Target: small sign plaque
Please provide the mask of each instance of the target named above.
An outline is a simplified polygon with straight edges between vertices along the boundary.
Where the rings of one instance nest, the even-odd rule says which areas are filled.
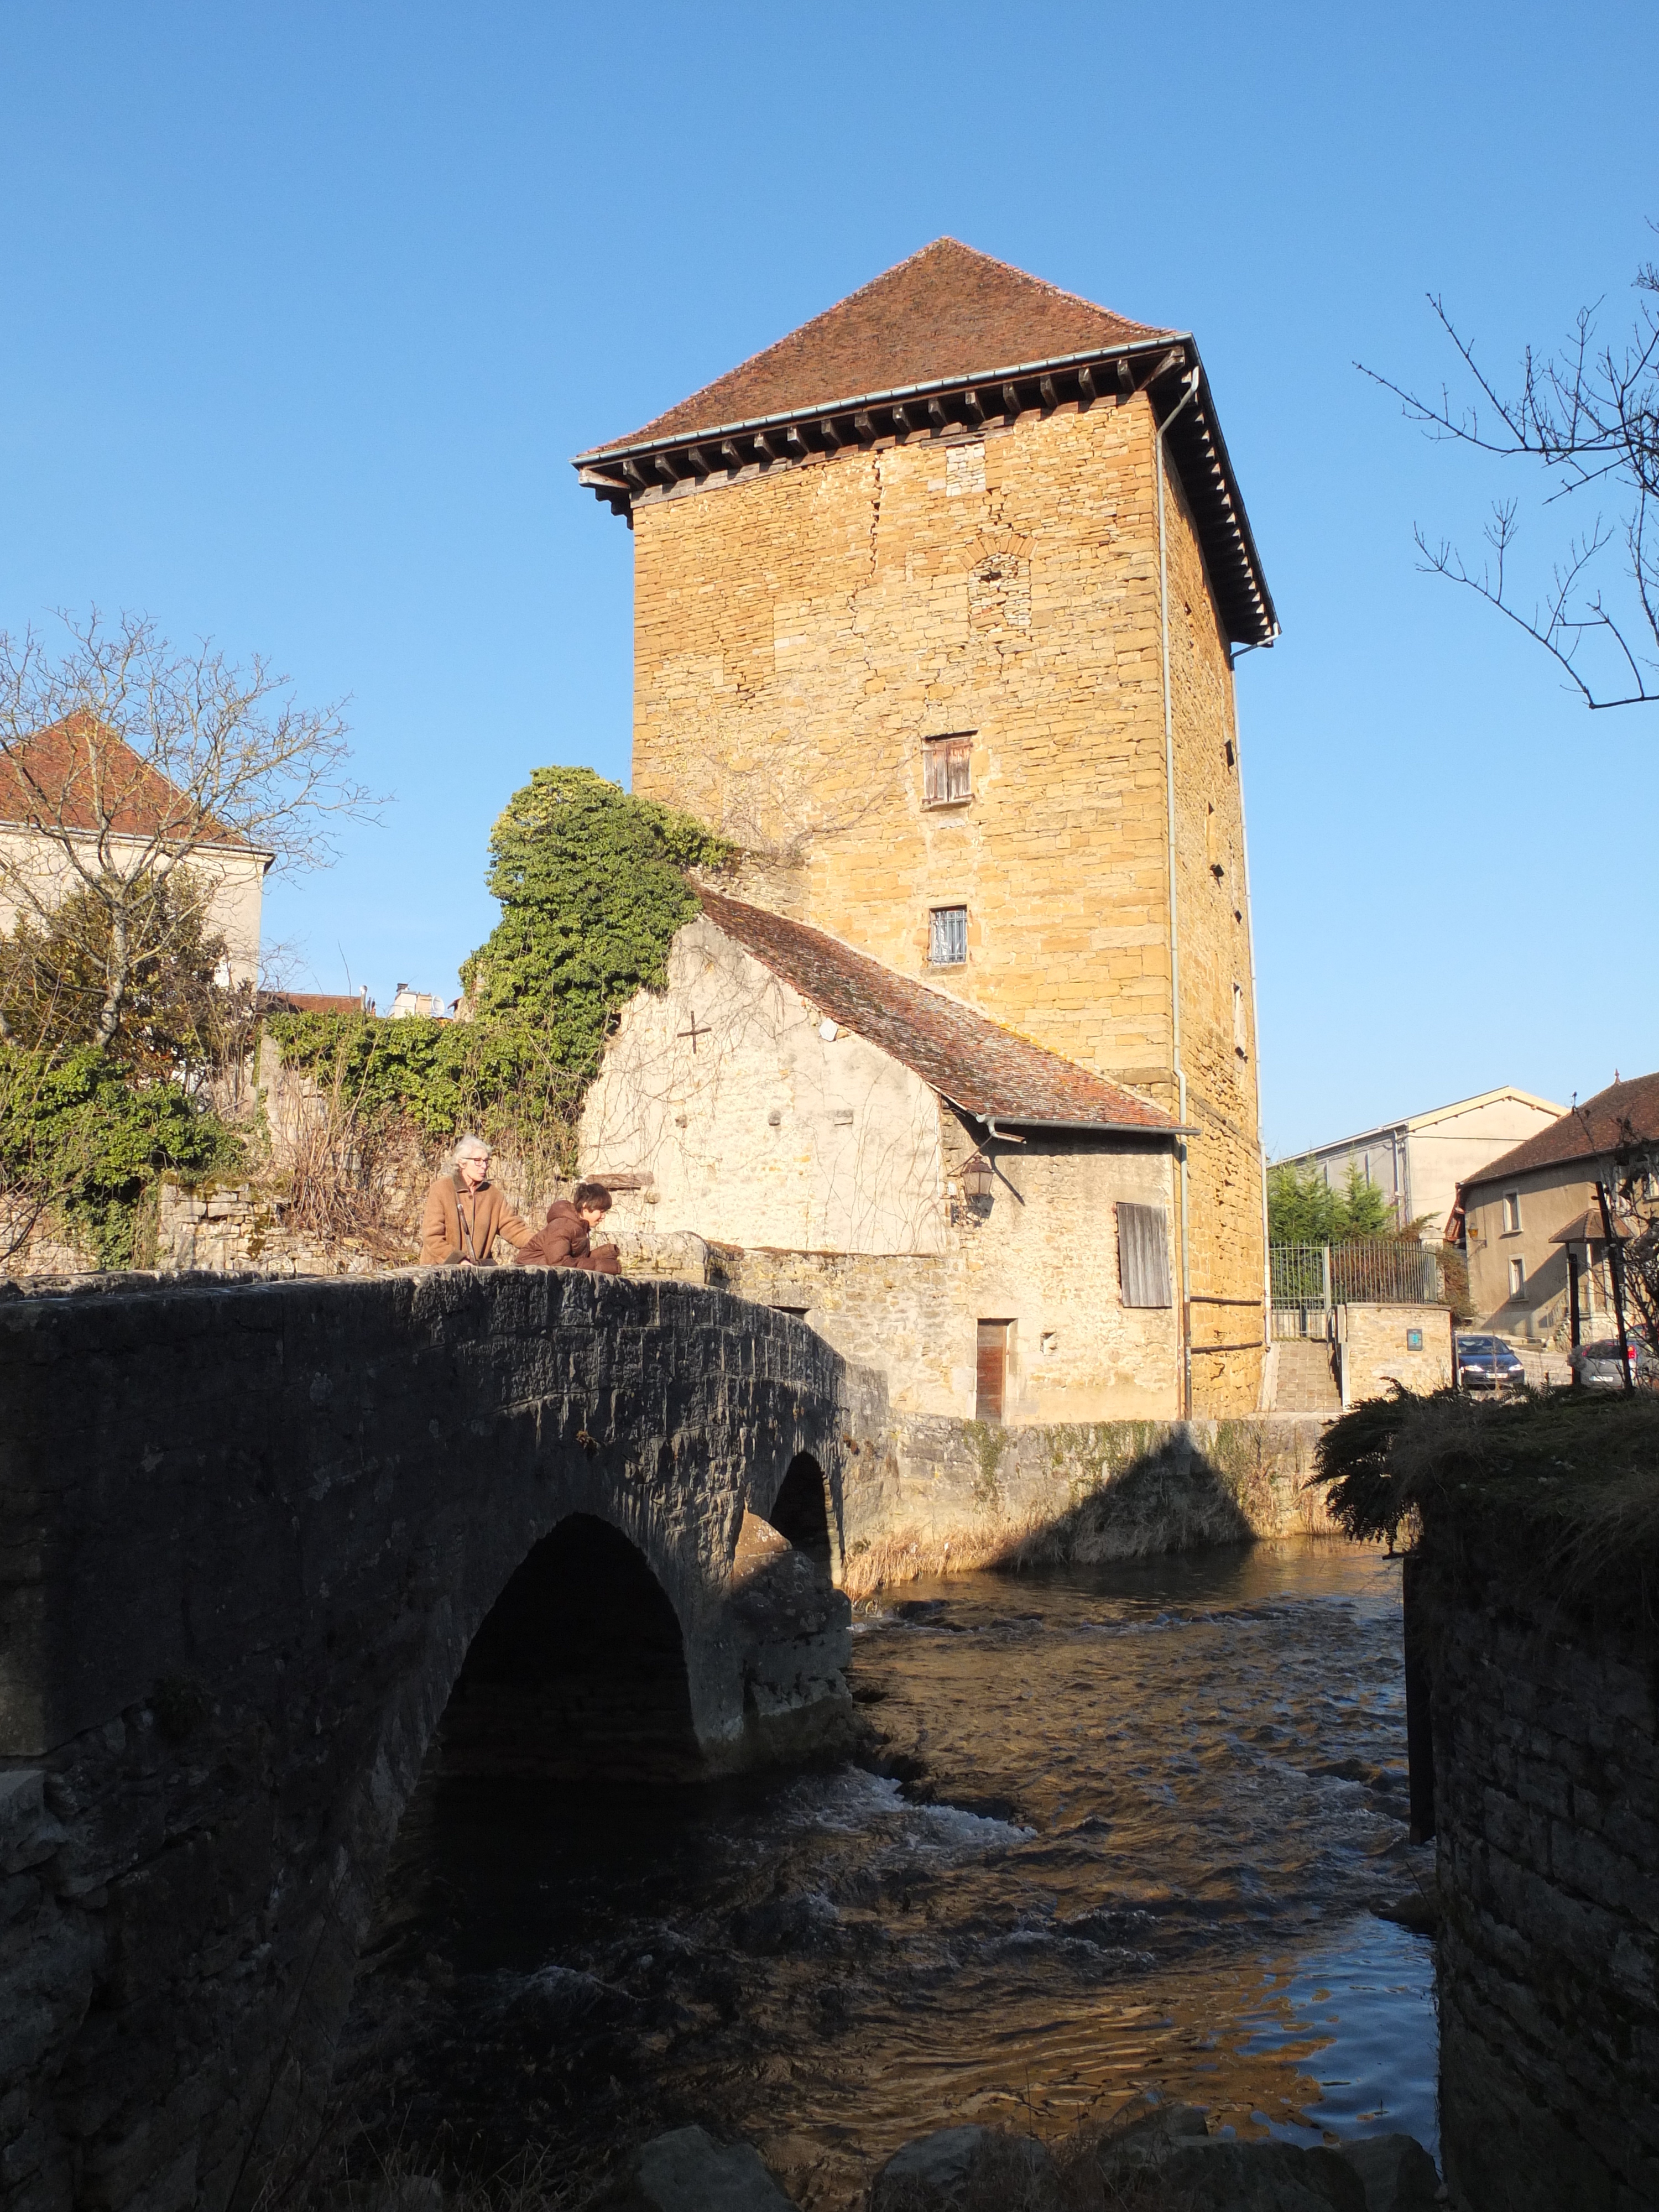
[[[1420,1351],[1423,1347],[1423,1331],[1419,1328],[1409,1328],[1407,1333],[1407,1349],[1413,1351]]]

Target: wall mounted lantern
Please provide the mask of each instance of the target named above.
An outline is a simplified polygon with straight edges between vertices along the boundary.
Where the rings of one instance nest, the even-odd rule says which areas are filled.
[[[991,1165],[977,1152],[966,1164],[962,1172],[962,1186],[965,1196],[969,1199],[990,1198],[994,1193],[996,1178]]]

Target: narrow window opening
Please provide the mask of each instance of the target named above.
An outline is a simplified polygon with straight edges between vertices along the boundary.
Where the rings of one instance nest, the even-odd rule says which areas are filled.
[[[967,958],[967,910],[964,905],[933,908],[930,914],[929,963],[938,966],[965,964]]]
[[[1234,1048],[1238,1057],[1247,1059],[1249,1040],[1245,997],[1243,986],[1235,981],[1232,988],[1233,1032]]]
[[[924,803],[930,806],[966,803],[971,797],[971,737],[966,733],[929,738],[923,741]]]
[[[1503,1224],[1504,1233],[1516,1233],[1522,1229],[1521,1202],[1519,1191],[1506,1191],[1503,1196]]]
[[[1509,1283],[1509,1297],[1512,1301],[1522,1299],[1526,1293],[1526,1273],[1524,1261],[1518,1258],[1510,1260],[1508,1264]]]

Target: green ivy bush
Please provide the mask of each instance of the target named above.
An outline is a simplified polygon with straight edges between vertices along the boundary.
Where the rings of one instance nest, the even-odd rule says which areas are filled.
[[[503,909],[495,932],[461,967],[471,1019],[457,1023],[343,1015],[275,1014],[264,1024],[289,1066],[305,1071],[368,1117],[400,1119],[428,1139],[446,1141],[469,1127],[525,1158],[553,1152],[568,1166],[575,1115],[620,1011],[640,988],[663,988],[672,939],[698,909],[684,870],[726,866],[734,850],[688,817],[628,793],[586,769],[544,768],[512,799],[493,829],[488,885]]]
[[[513,797],[492,830],[488,887],[502,905],[501,919],[486,943],[462,965],[462,978],[476,1020],[531,1027],[545,1037],[559,1065],[580,1078],[592,1073],[617,1014],[638,989],[664,988],[671,940],[698,908],[684,872],[695,866],[716,871],[732,860],[734,849],[689,817],[629,794],[586,769],[544,768]]]
[[[127,1067],[87,1045],[59,1056],[10,1044],[0,1045],[0,1188],[23,1217],[43,1208],[91,1247],[102,1267],[120,1267],[136,1264],[145,1202],[165,1172],[187,1181],[241,1170],[245,1158],[242,1139],[173,1083],[134,1081]]]

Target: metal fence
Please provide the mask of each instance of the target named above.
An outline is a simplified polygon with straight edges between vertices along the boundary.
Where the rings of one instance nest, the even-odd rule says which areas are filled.
[[[1445,1304],[1445,1294],[1438,1255],[1434,1250],[1413,1243],[1385,1239],[1367,1239],[1332,1245],[1275,1244],[1269,1248],[1273,1334],[1276,1339],[1330,1336],[1334,1308],[1347,1304]]]

